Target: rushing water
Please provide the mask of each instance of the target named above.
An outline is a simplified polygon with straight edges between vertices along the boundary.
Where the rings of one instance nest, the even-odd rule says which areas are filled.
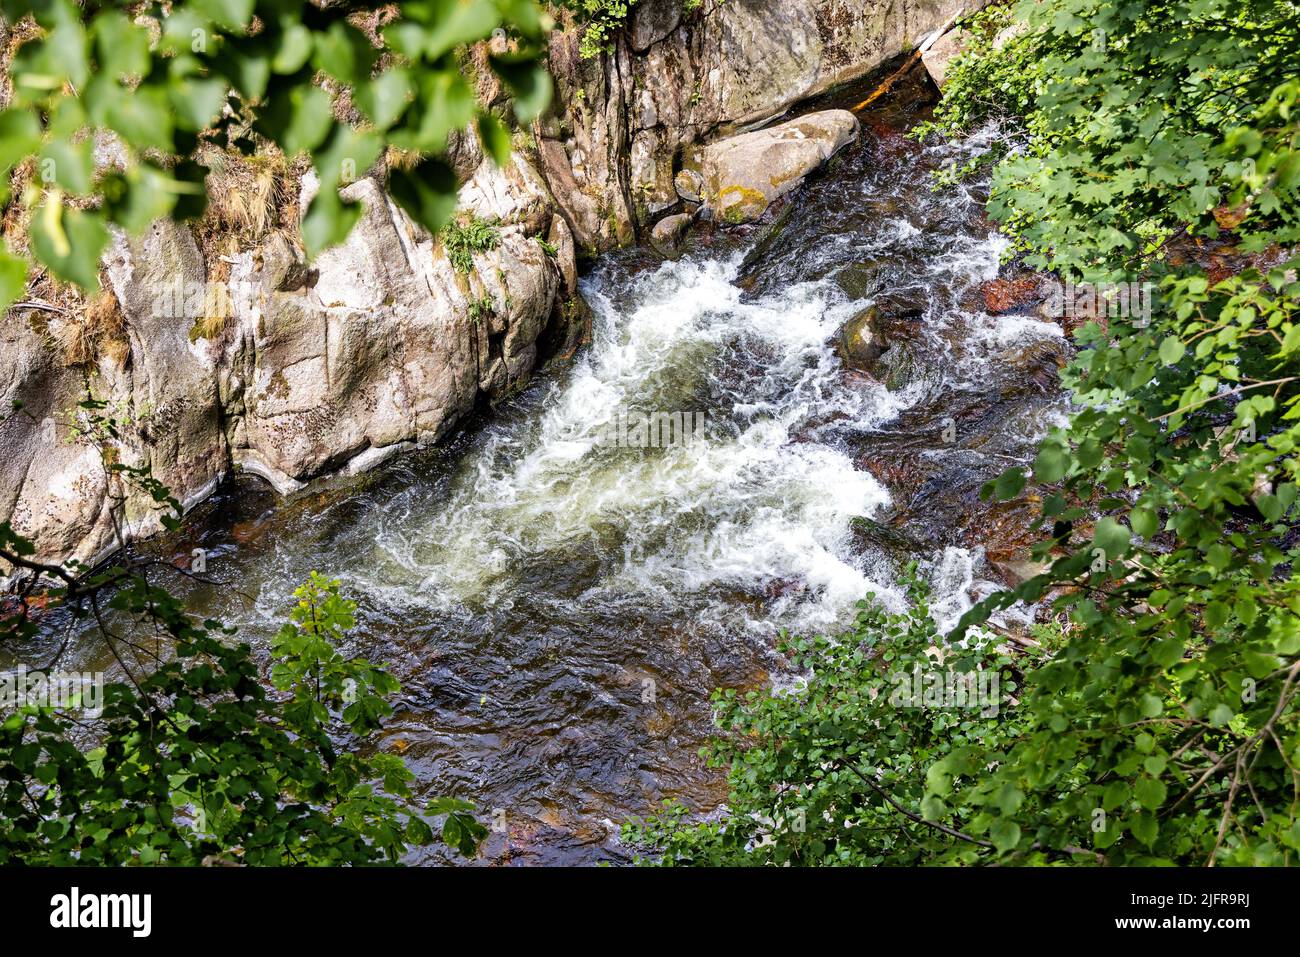
[[[199,608],[236,624],[260,648],[291,601],[288,593],[314,569],[339,578],[361,607],[353,651],[391,663],[405,690],[381,746],[403,754],[428,795],[451,793],[503,811],[509,832],[491,835],[483,858],[496,863],[624,861],[615,824],[672,796],[707,811],[724,797],[721,780],[696,755],[711,730],[707,695],[718,686],[759,687],[783,667],[771,650],[777,628],[830,630],[871,590],[896,603],[899,563],[922,559],[938,590],[936,608],[949,624],[989,585],[978,545],[1001,517],[977,506],[978,485],[1023,456],[1059,404],[1051,374],[1063,348],[1060,330],[1024,315],[993,317],[981,311],[977,286],[996,275],[1002,242],[981,217],[978,190],[930,191],[930,172],[962,146],[922,149],[899,136],[917,118],[911,106],[873,114],[860,141],[799,192],[775,223],[698,236],[682,258],[667,263],[638,250],[606,258],[582,283],[594,315],[591,345],[447,447],[418,452],[363,478],[314,490],[282,504],[250,479],[234,483],[202,510],[179,554],[201,543],[220,586],[186,585]],[[909,324],[881,380],[844,368],[835,346],[839,327],[872,303]],[[703,425],[691,442],[664,448],[625,448],[609,441],[610,424],[645,412],[703,412]],[[86,668],[103,654],[85,645],[70,664]]]

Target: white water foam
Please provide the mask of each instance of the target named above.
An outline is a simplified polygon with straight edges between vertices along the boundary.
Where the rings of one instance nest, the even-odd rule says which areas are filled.
[[[611,594],[639,594],[670,607],[719,587],[758,595],[771,588],[782,592],[759,621],[736,609],[746,628],[830,626],[868,590],[894,594],[888,582],[874,581],[850,552],[850,520],[871,515],[889,501],[885,489],[841,451],[809,440],[827,420],[847,420],[869,428],[895,416],[906,401],[877,385],[846,386],[830,341],[855,308],[830,280],[802,284],[750,301],[734,283],[741,257],[718,261],[678,260],[640,277],[620,302],[612,301],[597,282],[585,290],[596,315],[593,344],[564,380],[553,384],[535,421],[491,429],[484,445],[463,464],[447,497],[385,514],[370,588],[425,604],[493,606],[508,600],[521,565],[621,540],[598,586]],[[708,402],[705,433],[690,444],[654,450],[612,448],[601,438],[622,409],[679,410],[690,400]]]
[[[489,426],[446,486],[411,489],[378,514],[375,561],[356,571],[362,585],[398,607],[405,602],[447,611],[507,608],[539,570],[595,556],[600,564],[588,593],[572,601],[629,600],[653,604],[725,627],[768,632],[775,628],[828,629],[845,622],[857,600],[870,591],[897,609],[903,600],[884,557],[853,555],[851,521],[876,514],[889,501],[885,488],[834,444],[835,429],[873,430],[895,418],[928,388],[920,380],[895,392],[872,382],[847,382],[831,344],[840,326],[867,303],[850,301],[830,277],[750,298],[736,283],[743,258],[740,253],[723,259],[686,258],[663,264],[630,280],[585,279],[584,293],[595,314],[592,345],[563,377],[548,384],[539,413]],[[930,308],[924,335],[937,335],[951,324],[954,363],[947,376],[978,382],[993,354],[1032,339],[1061,333],[1048,323],[953,310]],[[1007,241],[995,233],[968,235],[956,231],[934,246],[916,280],[947,293],[949,303],[996,274]],[[692,411],[707,414],[705,433],[690,444],[651,450],[610,447],[607,429],[622,413]],[[936,610],[946,631],[990,584],[975,577],[980,558],[959,548],[936,555]],[[862,234],[826,236],[826,243],[855,243],[857,254],[934,242],[905,216],[892,216],[864,240]]]

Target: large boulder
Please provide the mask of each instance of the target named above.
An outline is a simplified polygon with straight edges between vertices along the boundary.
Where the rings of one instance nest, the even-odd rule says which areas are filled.
[[[161,220],[132,242],[119,237],[104,257],[105,270],[122,313],[130,351],[121,374],[105,376],[115,395],[129,399],[129,416],[139,441],[139,465],[144,465],[186,505],[206,497],[226,473],[228,464],[217,385],[221,346],[206,337],[218,335],[227,317],[228,296],[209,296],[205,263],[189,228]],[[151,524],[157,520],[152,507],[141,518]],[[153,529],[139,528],[135,534],[144,534]]]
[[[681,213],[668,216],[656,223],[651,233],[651,242],[655,249],[664,255],[671,255],[677,251],[687,230],[690,226],[694,217],[688,213]]]
[[[702,172],[704,179],[704,199],[715,218],[730,224],[749,222],[761,216],[772,202],[801,183],[806,175],[820,166],[857,136],[859,125],[853,114],[844,110],[831,110],[806,115],[794,120],[757,131],[723,139],[706,147],[702,156]]]
[[[0,435],[0,521],[10,522],[15,532],[37,543],[36,560],[94,560],[110,541],[109,522],[104,506],[109,484],[96,448],[77,438],[77,406],[85,397],[82,372],[65,364],[47,332],[50,318],[38,311],[14,307],[0,321]],[[0,561],[0,575],[7,571]]]
[[[119,545],[118,537],[139,538],[161,529],[159,506],[148,491],[107,467],[108,461],[149,471],[187,507],[209,494],[227,472],[229,462],[218,399],[216,353],[194,329],[206,309],[204,261],[188,228],[161,221],[133,241],[117,235],[104,258],[104,269],[116,299],[96,299],[75,313],[15,307],[0,320],[0,401],[11,413],[0,419],[0,518],[35,544],[38,561],[96,563]],[[94,425],[95,417],[112,421],[112,430]]]

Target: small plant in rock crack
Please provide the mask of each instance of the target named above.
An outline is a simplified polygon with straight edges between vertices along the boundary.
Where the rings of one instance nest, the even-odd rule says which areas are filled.
[[[465,275],[473,270],[473,257],[475,253],[490,251],[498,246],[500,240],[499,225],[496,221],[482,219],[475,216],[465,223],[454,221],[445,225],[438,234],[454,270]]]
[[[493,301],[490,296],[484,295],[476,299],[470,301],[468,314],[472,323],[477,327],[494,313],[495,307]]]

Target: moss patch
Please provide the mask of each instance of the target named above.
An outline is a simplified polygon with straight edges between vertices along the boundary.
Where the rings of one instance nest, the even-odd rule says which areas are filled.
[[[733,184],[722,188],[718,194],[718,205],[723,221],[733,225],[746,222],[758,217],[766,210],[768,203],[767,197],[761,192],[751,188]]]

